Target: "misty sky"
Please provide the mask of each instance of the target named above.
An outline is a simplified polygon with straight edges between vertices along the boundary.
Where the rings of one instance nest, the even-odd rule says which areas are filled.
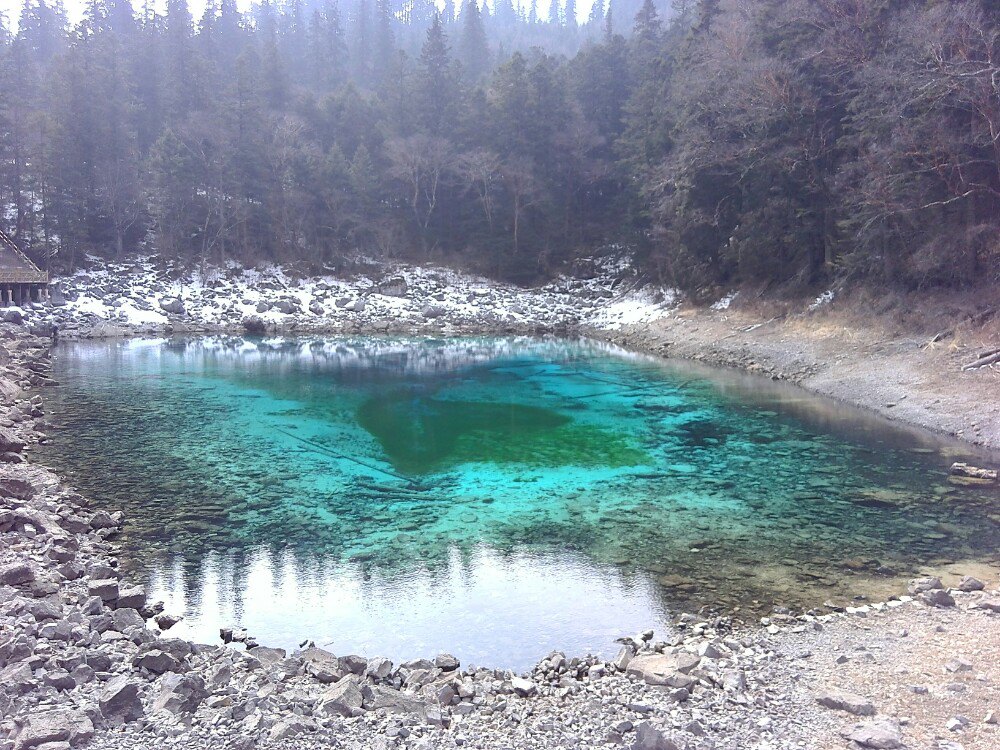
[[[0,13],[4,14],[11,24],[15,26],[24,0],[0,0]],[[71,22],[80,21],[87,0],[63,0],[68,12]],[[578,17],[581,23],[586,21],[593,0],[578,0]],[[188,0],[192,15],[196,21],[202,14],[205,4],[205,0]],[[547,17],[549,0],[538,0],[538,15],[543,19]],[[237,0],[238,7],[243,11],[249,10],[253,0]],[[156,4],[161,12],[165,10],[165,0],[157,0]],[[142,8],[143,0],[133,0],[133,5],[138,8]],[[443,7],[443,1],[438,4]],[[461,4],[456,0],[456,5]]]

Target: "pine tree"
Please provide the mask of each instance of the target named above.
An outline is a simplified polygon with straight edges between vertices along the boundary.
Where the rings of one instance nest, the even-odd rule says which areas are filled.
[[[422,130],[434,136],[445,137],[453,127],[458,96],[457,85],[446,39],[440,18],[435,16],[429,29],[419,57],[419,69],[417,81],[417,95],[415,104],[416,120]]]
[[[490,62],[490,51],[487,37],[476,0],[466,0],[460,20],[462,25],[459,43],[459,57],[466,79],[474,83],[479,81],[489,72]]]
[[[551,26],[561,26],[562,22],[562,15],[560,9],[559,0],[550,0],[548,15],[548,21]]]
[[[571,30],[576,30],[578,25],[577,14],[576,0],[565,0],[564,13],[563,12],[564,25]]]

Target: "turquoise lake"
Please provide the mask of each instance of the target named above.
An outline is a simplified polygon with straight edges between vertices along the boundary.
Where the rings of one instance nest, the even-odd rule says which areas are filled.
[[[243,626],[263,644],[291,649],[308,638],[336,653],[381,654],[397,660],[450,651],[467,663],[524,669],[551,651],[614,653],[614,638],[653,626],[665,634],[670,618],[685,610],[760,617],[777,605],[805,608],[897,593],[916,573],[997,566],[1000,546],[1000,498],[995,488],[960,486],[948,480],[952,460],[982,460],[965,447],[760,378],[642,356],[590,341],[522,338],[412,339],[366,337],[257,339],[203,338],[62,343],[53,357],[57,387],[46,390],[46,408],[56,428],[38,453],[98,506],[127,513],[120,565],[184,619],[170,633],[216,644],[220,626]]]

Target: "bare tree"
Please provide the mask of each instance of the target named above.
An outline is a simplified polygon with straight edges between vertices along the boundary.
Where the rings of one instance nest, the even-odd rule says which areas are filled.
[[[540,198],[541,192],[539,184],[534,174],[531,161],[521,157],[513,157],[503,164],[502,171],[502,176],[504,184],[512,200],[512,220],[513,252],[516,256],[519,251],[520,230],[526,210],[537,203]]]
[[[393,139],[387,143],[386,151],[391,163],[390,171],[407,189],[409,206],[420,232],[425,251],[428,227],[437,207],[442,180],[455,163],[455,158],[450,142],[440,138],[419,134],[410,137]]]
[[[479,201],[491,232],[494,228],[495,193],[497,185],[502,178],[501,171],[501,159],[496,153],[488,149],[478,149],[462,154],[457,160],[457,168],[468,190],[474,191]]]

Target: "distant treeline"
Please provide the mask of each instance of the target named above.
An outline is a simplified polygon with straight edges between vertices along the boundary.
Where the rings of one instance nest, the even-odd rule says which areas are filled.
[[[582,24],[575,0],[518,6],[507,0],[438,7],[428,0],[291,0],[239,13],[233,0],[215,0],[196,22],[183,0],[168,0],[165,13],[135,13],[129,0],[90,0],[84,20],[71,29],[59,4],[27,0],[14,33],[0,24],[0,224],[44,263],[66,269],[90,252],[114,258],[148,251],[188,263],[273,260],[321,267],[357,251],[415,259],[452,260],[513,279],[530,279],[609,242],[639,246],[651,273],[684,287],[752,282],[807,286],[845,275],[915,285],[1000,281],[1000,3],[984,0],[678,0],[661,9],[650,0],[597,0]]]

